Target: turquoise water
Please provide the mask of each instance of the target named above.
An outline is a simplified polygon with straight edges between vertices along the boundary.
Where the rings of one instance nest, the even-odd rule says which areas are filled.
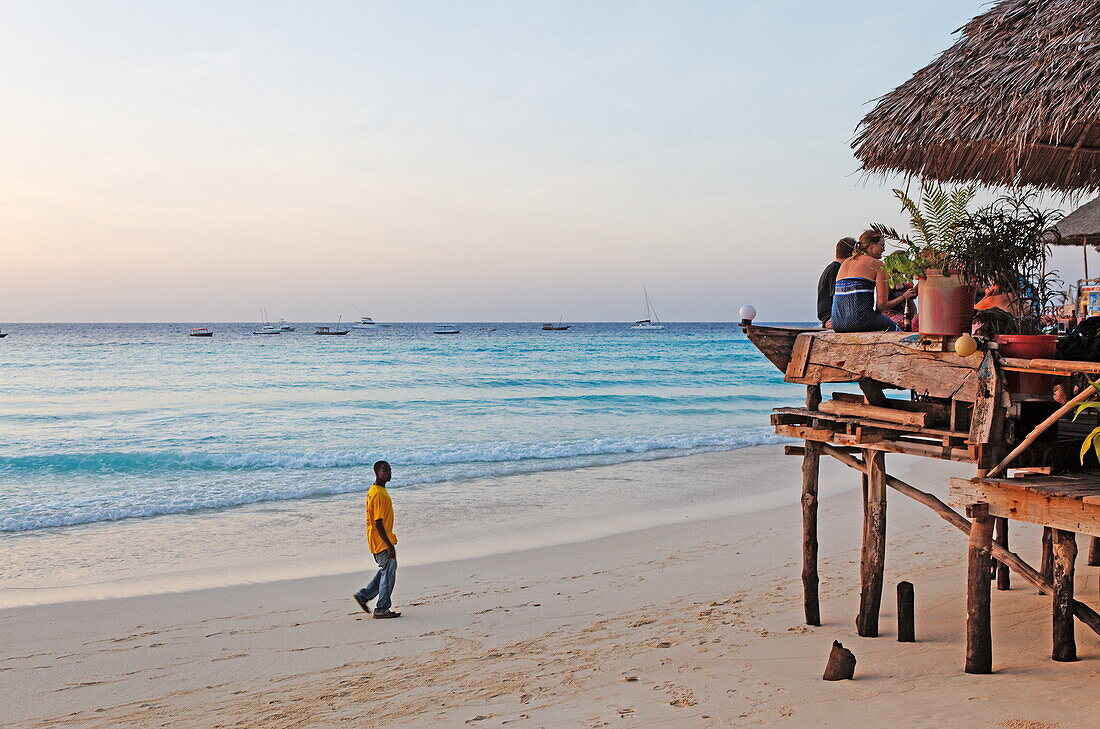
[[[212,339],[187,338],[187,324],[36,324],[4,326],[12,334],[0,342],[0,532],[22,532],[366,490],[372,478],[371,463],[383,457],[395,465],[395,488],[424,491],[485,476],[552,470],[736,448],[775,441],[767,418],[771,408],[801,400],[801,388],[789,385],[732,324],[669,324],[663,331],[639,332],[624,324],[576,324],[567,332],[545,332],[533,324],[463,324],[457,336],[434,335],[432,325],[410,324],[334,337],[312,336],[313,324],[279,336],[251,336],[252,325],[215,325]]]

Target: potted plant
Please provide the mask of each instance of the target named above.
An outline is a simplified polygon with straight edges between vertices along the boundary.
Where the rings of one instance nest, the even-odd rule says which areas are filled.
[[[1045,270],[1050,244],[1059,235],[1055,225],[1061,217],[1060,211],[1042,210],[1033,205],[1037,193],[1016,192],[1002,197],[971,214],[961,221],[951,245],[947,247],[947,257],[973,281],[995,288],[997,308],[980,313],[983,333],[996,339],[1003,355],[1024,358],[1052,358],[1055,354],[1057,336],[1043,334],[1043,314],[1062,297],[1061,282],[1056,273]],[[1008,373],[1009,390],[1020,393],[1049,396],[1051,384],[1049,376],[1015,373]]]
[[[953,254],[958,250],[956,237],[962,223],[967,217],[967,206],[974,196],[976,189],[975,185],[960,186],[948,191],[937,183],[924,181],[918,201],[913,201],[903,190],[892,190],[909,215],[913,236],[901,236],[893,229],[880,224],[871,224],[873,229],[899,244],[900,248],[883,259],[883,268],[891,285],[895,286],[918,279],[919,331],[929,334],[959,335],[970,331],[974,296],[974,280],[959,264],[966,261]]]

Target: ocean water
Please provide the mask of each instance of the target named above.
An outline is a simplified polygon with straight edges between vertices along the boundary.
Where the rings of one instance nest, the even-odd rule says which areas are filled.
[[[212,339],[188,338],[185,324],[8,324],[0,350],[0,538],[46,534],[75,527],[104,528],[121,521],[173,515],[184,517],[253,505],[364,491],[372,481],[371,463],[383,458],[394,463],[394,488],[403,490],[406,502],[494,477],[732,449],[777,441],[767,422],[771,408],[802,400],[801,388],[783,383],[781,375],[731,323],[668,324],[663,331],[642,332],[617,324],[577,324],[565,332],[543,332],[537,324],[462,324],[459,336],[435,335],[430,324],[399,324],[340,337],[314,337],[311,323],[279,336],[252,336],[249,324],[215,324]]]

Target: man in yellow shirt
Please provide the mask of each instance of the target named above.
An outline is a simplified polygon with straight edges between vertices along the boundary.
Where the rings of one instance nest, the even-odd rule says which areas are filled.
[[[368,602],[377,596],[377,600],[373,614],[374,619],[400,618],[401,613],[391,610],[391,596],[395,583],[397,567],[396,550],[397,537],[393,531],[394,511],[386,486],[391,478],[391,467],[387,461],[379,461],[374,464],[375,480],[366,497],[366,528],[369,548],[378,565],[378,570],[369,584],[352,596],[366,613],[372,614]]]

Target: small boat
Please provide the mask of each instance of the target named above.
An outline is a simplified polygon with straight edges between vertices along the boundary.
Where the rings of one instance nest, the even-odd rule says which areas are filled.
[[[645,300],[646,318],[636,321],[631,327],[632,330],[661,330],[664,328],[650,302],[647,290],[643,287]]]
[[[571,325],[563,325],[563,317],[561,317],[558,323],[545,323],[541,326],[543,331],[565,331],[569,329]]]
[[[213,333],[211,329],[205,328],[194,328],[189,330],[188,335],[192,337],[212,337]]]
[[[280,319],[277,324],[280,331],[285,332],[295,332],[295,327],[288,324],[285,319]]]
[[[437,325],[434,331],[434,334],[460,334],[460,331],[457,326],[453,325]]]
[[[264,324],[260,329],[253,330],[252,334],[257,335],[279,335],[283,333],[281,329],[271,324]]]
[[[323,326],[316,326],[315,335],[340,336],[346,335],[350,332],[350,328],[342,327],[340,325],[341,317],[335,327]]]
[[[3,338],[7,336],[7,333],[5,332],[0,331],[0,338]]]
[[[380,328],[385,325],[377,324],[370,316],[363,316],[358,323],[352,325],[351,328],[356,329],[361,329],[372,330]]]
[[[488,332],[492,332],[497,331],[497,327],[483,327],[478,331]]]

